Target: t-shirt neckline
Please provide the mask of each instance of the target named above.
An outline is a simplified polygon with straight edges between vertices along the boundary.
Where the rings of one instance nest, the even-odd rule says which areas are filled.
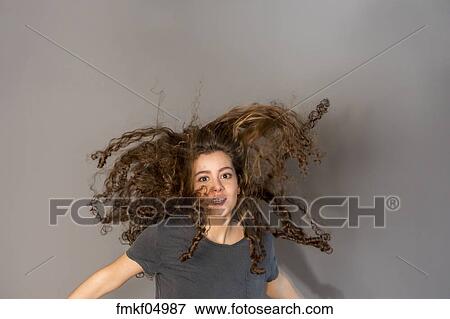
[[[243,244],[245,242],[246,238],[247,237],[244,237],[240,240],[239,241],[232,244],[223,244],[217,243],[209,239],[205,236],[204,235],[204,239],[208,244],[216,246],[221,247],[229,248],[239,246]]]

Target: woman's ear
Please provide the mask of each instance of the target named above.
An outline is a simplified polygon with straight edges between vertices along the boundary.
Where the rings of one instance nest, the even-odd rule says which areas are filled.
[[[239,195],[241,192],[241,190],[239,186],[238,187],[237,194]]]

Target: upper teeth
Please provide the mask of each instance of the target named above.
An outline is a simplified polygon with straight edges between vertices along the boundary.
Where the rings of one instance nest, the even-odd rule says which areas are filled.
[[[226,199],[222,198],[214,198],[213,201],[214,203],[218,203],[223,201]]]

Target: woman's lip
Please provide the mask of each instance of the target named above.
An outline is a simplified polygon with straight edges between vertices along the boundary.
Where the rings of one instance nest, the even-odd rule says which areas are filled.
[[[227,197],[213,197],[209,200],[208,204],[218,206],[218,205],[222,205],[227,201]],[[217,198],[221,199],[224,201],[219,204],[215,204],[213,200]]]

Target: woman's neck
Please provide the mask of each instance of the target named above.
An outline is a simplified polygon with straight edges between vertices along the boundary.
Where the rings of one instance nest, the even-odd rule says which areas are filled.
[[[240,241],[244,236],[244,228],[240,223],[232,222],[230,218],[221,224],[215,223],[209,223],[206,227],[206,232],[207,232],[206,236],[209,240],[220,244],[224,244],[231,245],[235,243]]]

